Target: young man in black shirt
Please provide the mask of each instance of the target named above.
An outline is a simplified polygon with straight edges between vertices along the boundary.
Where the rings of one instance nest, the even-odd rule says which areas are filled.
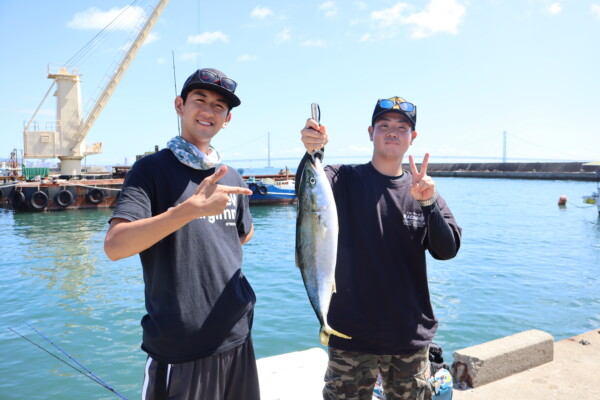
[[[112,261],[139,254],[144,273],[146,315],[142,318],[143,336],[142,349],[148,354],[143,392],[143,399],[259,399],[259,386],[251,334],[255,294],[241,271],[243,245],[253,236],[253,226],[249,208],[249,191],[242,178],[235,170],[220,164],[218,152],[210,145],[211,139],[231,121],[231,109],[241,104],[235,93],[236,83],[217,69],[202,69],[193,73],[184,84],[181,94],[175,98],[175,109],[181,119],[182,133],[168,142],[167,148],[139,159],[127,175],[105,239],[105,252]]]
[[[368,132],[373,145],[373,154],[370,163],[358,165],[333,165],[325,167],[335,197],[339,223],[339,232],[336,271],[336,292],[332,297],[327,320],[332,328],[351,337],[347,339],[331,335],[329,342],[329,360],[323,393],[325,399],[371,399],[378,373],[382,375],[384,390],[388,398],[431,399],[431,389],[428,384],[430,373],[428,350],[438,325],[430,300],[426,267],[426,250],[436,259],[449,259],[455,256],[460,246],[461,231],[445,201],[436,191],[434,181],[427,173],[429,154],[425,155],[420,171],[409,155],[410,171],[403,171],[403,157],[417,136],[416,126],[416,106],[399,97],[378,100]],[[309,118],[300,135],[307,152],[296,171],[299,176],[310,153],[323,148],[329,142],[326,127]]]

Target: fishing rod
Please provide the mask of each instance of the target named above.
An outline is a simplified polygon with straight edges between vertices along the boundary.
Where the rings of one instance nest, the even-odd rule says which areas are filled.
[[[175,61],[174,52],[172,49],[172,57],[173,71],[174,79],[175,97],[179,96],[178,95],[177,86],[176,76]],[[181,128],[180,123],[181,125],[180,118],[177,114],[176,116],[178,125],[178,132],[180,137],[181,135]]]
[[[61,352],[85,371],[83,371],[68,362],[35,342],[9,327],[8,329],[23,339],[31,343],[37,347],[55,358],[81,374],[91,380],[95,382],[124,400],[128,400],[126,398],[92,372],[53,342],[46,336],[34,327],[25,321],[22,322],[25,324]]]

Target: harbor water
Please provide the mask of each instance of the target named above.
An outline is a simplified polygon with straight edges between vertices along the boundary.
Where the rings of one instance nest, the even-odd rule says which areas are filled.
[[[600,327],[600,221],[595,206],[583,205],[581,198],[595,190],[595,183],[586,182],[451,178],[436,178],[437,188],[449,204],[463,230],[463,242],[458,257],[449,261],[427,260],[432,299],[440,324],[435,341],[443,347],[446,360],[451,361],[452,351],[530,329],[544,330],[559,340]],[[74,364],[29,327],[28,323],[126,398],[140,399],[145,354],[140,350],[141,330],[139,322],[144,313],[142,270],[137,256],[115,262],[109,261],[102,250],[111,210],[16,214],[2,209],[0,213],[2,236],[0,243],[0,327],[0,399],[113,399],[117,396],[22,338],[19,334]],[[257,357],[265,357],[319,346],[318,323],[310,305],[294,260],[295,206],[252,206],[256,235],[244,248],[244,271],[258,296],[253,333]],[[560,194],[569,197],[566,207],[560,208],[557,204]]]

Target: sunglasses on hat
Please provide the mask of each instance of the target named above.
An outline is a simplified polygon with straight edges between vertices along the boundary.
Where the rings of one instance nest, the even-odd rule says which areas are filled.
[[[227,77],[222,77],[211,71],[207,70],[200,70],[198,76],[202,82],[212,84],[216,84],[226,89],[231,92],[235,92],[236,86],[237,88],[237,83],[233,80]]]
[[[379,107],[383,109],[399,109],[406,112],[411,112],[415,110],[414,104],[404,101],[404,99],[399,98],[395,98],[387,99],[379,99],[378,102]]]

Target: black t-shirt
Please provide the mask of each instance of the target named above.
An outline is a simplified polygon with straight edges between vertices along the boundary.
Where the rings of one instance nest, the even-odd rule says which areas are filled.
[[[142,319],[143,335],[142,348],[154,359],[168,363],[187,362],[222,352],[243,343],[250,336],[255,298],[254,293],[242,272],[242,252],[239,237],[249,232],[252,225],[248,195],[230,195],[230,202],[220,216],[198,218],[163,239],[140,254],[145,284],[145,301],[147,313]],[[137,161],[127,175],[113,217],[133,221],[158,215],[181,203],[190,197],[203,179],[213,174],[215,170],[195,170],[179,162],[170,150],[165,149]],[[245,187],[244,181],[234,169],[228,168],[226,175],[217,182],[224,185]]]
[[[454,257],[460,245],[461,231],[443,198],[439,197],[435,205],[423,208],[409,193],[412,176],[407,170],[400,177],[389,177],[378,172],[370,163],[358,165],[337,165],[324,167],[330,180],[336,202],[339,225],[338,248],[335,279],[337,292],[333,294],[328,315],[328,322],[333,329],[350,336],[350,340],[331,335],[329,345],[338,349],[376,354],[401,354],[414,351],[428,345],[434,337],[438,323],[431,305],[427,278],[426,249],[436,258],[445,259]],[[297,171],[302,171],[303,161]]]

